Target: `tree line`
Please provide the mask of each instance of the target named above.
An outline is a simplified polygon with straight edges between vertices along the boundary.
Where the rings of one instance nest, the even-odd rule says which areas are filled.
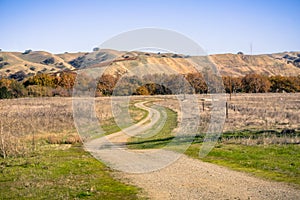
[[[101,96],[119,95],[117,96],[134,95],[181,94],[186,93],[193,94],[212,93],[216,92],[212,83],[218,82],[217,77],[211,76],[207,74],[205,76],[199,73],[181,75],[177,74],[157,74],[145,75],[140,77],[136,76],[114,76],[106,74],[95,80],[87,75],[82,75],[76,80],[77,74],[73,72],[64,72],[57,74],[38,74],[21,81],[5,78],[0,78],[0,99],[8,98],[29,97],[48,97],[57,96],[68,97],[72,96],[73,88],[77,80],[80,91],[94,91],[96,97]],[[223,76],[221,81],[224,86],[224,91],[228,93],[255,93],[278,92],[300,92],[300,76],[267,76],[256,74],[248,74],[242,77]]]

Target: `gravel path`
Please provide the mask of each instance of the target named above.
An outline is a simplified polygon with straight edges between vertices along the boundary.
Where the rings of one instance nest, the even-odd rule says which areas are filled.
[[[126,181],[143,189],[143,195],[152,199],[271,199],[300,199],[300,191],[284,183],[273,182],[260,179],[245,173],[233,171],[226,168],[205,162],[172,152],[161,150],[127,150],[125,143],[130,136],[125,134],[123,129],[123,131],[91,141],[85,144],[86,149],[92,153],[97,158],[101,160],[111,167],[121,171],[115,172],[116,177]],[[150,108],[144,107],[143,102],[135,105],[146,110],[149,112],[148,117],[136,125],[127,129],[131,131],[131,136],[140,133],[139,129],[143,131],[145,126],[150,127],[161,117],[160,113]],[[143,173],[139,173],[146,171],[158,163],[165,167],[153,172]],[[150,123],[144,123],[150,120]]]
[[[137,135],[142,135],[148,128],[148,130],[152,128],[154,124],[162,122],[160,121],[163,117],[167,117],[166,114],[163,114],[154,108],[149,108],[143,104],[147,102],[142,102],[135,104],[135,106],[144,109],[148,111],[148,116],[140,122],[121,131],[107,136],[92,140],[84,144],[86,150],[87,150],[96,158],[100,160],[110,167],[114,169],[131,173],[139,173],[148,172],[164,167],[169,164],[173,162],[179,158],[180,154],[175,153],[170,151],[161,150],[131,150],[127,149],[126,144],[127,140],[131,137]]]
[[[145,195],[153,199],[268,199],[272,200],[279,199],[295,199],[300,200],[300,191],[283,183],[266,181],[241,172],[237,172],[223,167],[193,159],[183,155],[179,159],[171,165],[160,170],[154,172],[142,174],[131,174],[120,172],[116,172],[117,176],[128,181],[130,183],[144,189],[146,193]]]

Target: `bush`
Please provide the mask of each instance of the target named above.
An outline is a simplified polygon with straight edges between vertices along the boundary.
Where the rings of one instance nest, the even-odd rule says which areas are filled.
[[[12,98],[12,93],[9,91],[8,90],[6,87],[1,87],[0,90],[0,99],[7,99]]]
[[[27,96],[27,91],[22,83],[15,81],[13,81],[10,86],[10,90],[14,98],[15,96],[15,98]]]
[[[101,49],[97,47],[96,47],[94,48],[93,49],[94,53],[95,51],[99,51]]]
[[[25,80],[23,79],[27,76],[26,75],[23,71],[19,71],[9,76],[9,78],[14,79],[18,81],[20,81]]]
[[[5,65],[9,65],[9,63],[7,62],[1,62],[0,65],[0,69],[4,67]]]
[[[69,62],[68,63],[74,67],[76,68],[80,68],[84,62],[85,58],[85,56],[81,56]]]
[[[52,95],[52,88],[43,86],[35,85],[31,85],[27,87],[28,95],[29,96],[38,97],[42,96],[47,97],[51,97]]]
[[[55,63],[55,59],[53,57],[49,57],[51,58],[48,58],[41,62],[43,64],[49,65],[50,64],[54,64]]]
[[[23,55],[31,53],[33,51],[30,49],[26,50],[23,52]]]

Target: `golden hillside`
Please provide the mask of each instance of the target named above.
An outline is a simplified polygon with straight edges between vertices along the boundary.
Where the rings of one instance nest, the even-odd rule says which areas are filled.
[[[5,77],[10,77],[15,78],[12,76],[17,74],[21,76],[23,75],[28,76],[33,75],[39,73],[48,73],[57,72],[63,70],[71,70],[76,69],[62,58],[56,55],[47,52],[41,51],[28,51],[23,53],[17,52],[0,52],[0,76]]]
[[[53,73],[68,70],[75,70],[90,67],[99,67],[107,65],[108,61],[113,61],[107,69],[106,73],[114,75],[128,73],[128,75],[141,75],[151,73],[163,73],[167,74],[178,73],[184,74],[196,72],[193,66],[189,59],[203,59],[200,57],[192,57],[176,54],[166,53],[156,54],[158,53],[131,52],[127,53],[113,50],[102,50],[90,53],[75,53],[53,54],[42,51],[26,51],[22,53],[18,52],[0,52],[0,76],[14,78],[22,80],[22,77],[30,76],[39,73]],[[270,76],[272,75],[295,76],[300,75],[300,53],[293,52],[282,53],[259,55],[245,55],[241,53],[237,54],[224,54],[210,55],[209,58],[216,66],[222,75],[241,76],[251,73],[257,73]]]
[[[300,64],[299,60],[300,58],[300,54],[294,53],[280,53],[276,54],[254,55],[253,56],[249,55],[235,54],[226,54],[212,55],[210,56],[211,60],[215,63],[219,70],[221,74],[225,75],[244,76],[245,74],[254,73],[262,74],[270,76],[272,75],[295,76],[300,75]]]

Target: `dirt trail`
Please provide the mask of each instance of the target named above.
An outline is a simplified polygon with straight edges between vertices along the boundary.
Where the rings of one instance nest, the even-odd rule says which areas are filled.
[[[153,158],[152,154],[154,150],[130,151],[126,148],[125,144],[129,136],[123,132],[119,132],[108,136],[91,141],[85,145],[87,150],[89,150],[96,158],[100,159],[109,165],[122,171],[114,172],[117,177],[143,189],[144,195],[152,199],[271,199],[300,199],[300,191],[284,183],[273,182],[260,179],[245,173],[233,171],[229,169],[212,164],[204,162],[171,152],[164,151],[162,160],[170,161],[170,157],[176,157],[176,161],[171,164],[156,171],[147,173],[126,173],[129,172],[139,172],[139,170],[146,168],[156,163],[148,161],[147,158]],[[138,124],[128,128],[127,130],[131,130],[131,135],[140,134],[140,130],[144,130],[144,126],[151,127],[161,116],[155,109],[144,107],[143,102],[135,105],[150,112],[148,116]],[[144,164],[142,168],[136,167],[140,163],[134,164],[139,158]],[[138,156],[150,153],[145,158]],[[159,157],[155,157],[154,161],[159,159]],[[144,124],[150,120],[152,122]]]
[[[300,191],[284,183],[272,182],[256,178],[245,173],[233,171],[223,167],[193,159],[183,155],[175,163],[155,172],[140,174],[130,174],[122,172],[116,172],[116,176],[126,180],[130,183],[144,189],[146,193],[145,195],[152,199],[223,199],[268,199],[272,200],[277,199],[300,199]]]

